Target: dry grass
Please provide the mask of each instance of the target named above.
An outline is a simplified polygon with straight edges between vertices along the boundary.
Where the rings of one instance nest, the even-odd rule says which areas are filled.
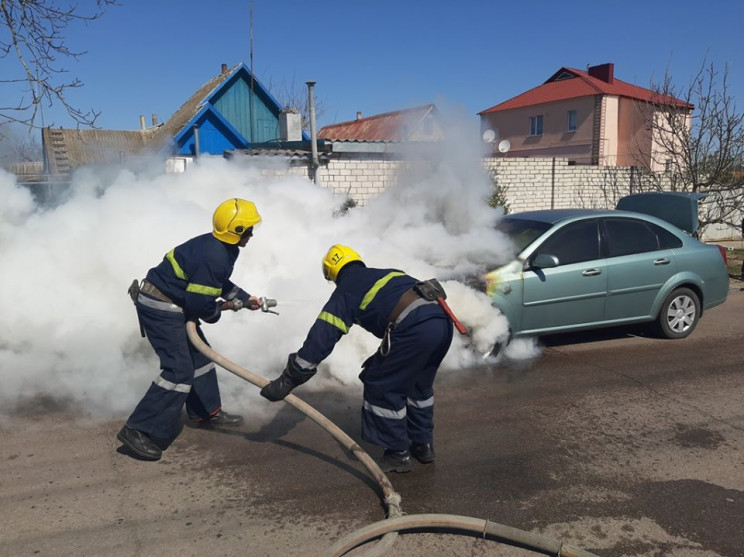
[[[742,272],[742,263],[744,260],[744,249],[733,249],[727,251],[728,267],[728,271],[730,276],[737,278],[741,276]]]

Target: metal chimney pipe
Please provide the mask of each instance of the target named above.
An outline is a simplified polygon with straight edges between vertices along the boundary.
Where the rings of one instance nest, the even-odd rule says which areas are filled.
[[[315,181],[315,171],[319,166],[319,162],[317,148],[317,143],[316,124],[315,120],[316,116],[315,112],[314,89],[315,82],[311,81],[306,82],[308,88],[310,120],[311,144],[312,166],[313,181]]]
[[[140,115],[140,128],[143,132],[146,128],[146,122],[145,117],[144,115]]]

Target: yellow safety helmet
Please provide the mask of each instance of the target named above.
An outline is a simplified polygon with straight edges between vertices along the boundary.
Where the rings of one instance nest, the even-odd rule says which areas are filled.
[[[237,198],[232,198],[225,201],[218,206],[213,215],[213,236],[219,240],[228,244],[238,244],[242,236],[246,230],[261,222],[261,218],[253,202]]]
[[[335,243],[328,251],[322,261],[323,274],[327,281],[335,281],[341,269],[346,265],[354,261],[362,261],[361,256],[355,251],[349,247]]]

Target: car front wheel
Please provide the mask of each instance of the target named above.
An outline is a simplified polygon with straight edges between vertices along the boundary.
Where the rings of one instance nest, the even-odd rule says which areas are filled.
[[[659,313],[657,325],[660,332],[665,338],[676,339],[684,338],[690,335],[695,328],[700,318],[700,302],[697,294],[693,291],[687,288],[678,288],[669,294],[665,300]]]

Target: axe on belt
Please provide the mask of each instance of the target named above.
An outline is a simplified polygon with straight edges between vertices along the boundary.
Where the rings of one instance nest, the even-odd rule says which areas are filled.
[[[429,279],[429,280],[416,283],[414,287],[415,291],[423,298],[430,301],[437,301],[438,303],[452,321],[460,334],[467,334],[467,330],[463,324],[456,317],[446,302],[446,292],[437,279]]]
[[[135,279],[128,288],[127,292],[135,306],[136,307],[137,300],[140,292],[140,280]],[[141,335],[144,339],[146,336],[138,312],[138,322]]]

